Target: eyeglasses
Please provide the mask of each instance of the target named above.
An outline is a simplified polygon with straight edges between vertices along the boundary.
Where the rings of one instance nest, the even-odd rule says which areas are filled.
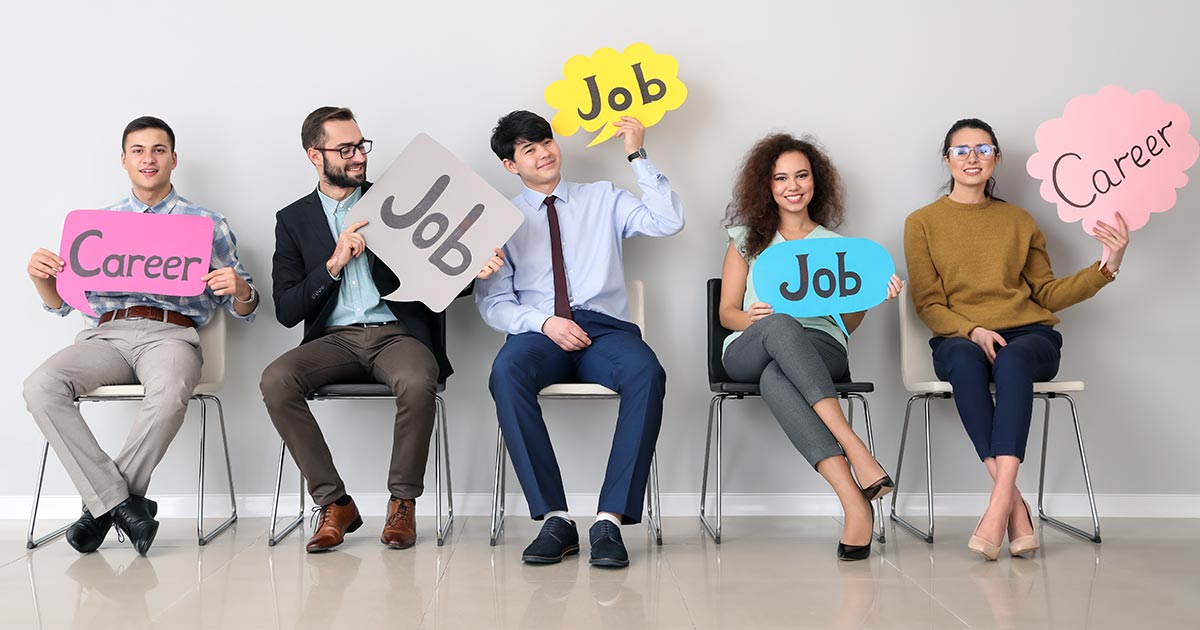
[[[994,159],[999,152],[999,147],[989,144],[978,144],[973,147],[966,145],[958,145],[949,147],[946,152],[947,157],[951,157],[958,161],[965,161],[973,151],[980,161],[989,161]]]
[[[347,145],[334,148],[324,148],[314,147],[316,150],[324,152],[333,151],[337,151],[341,158],[346,159],[352,158],[358,151],[365,155],[371,151],[373,142],[370,140],[365,139],[357,144],[351,145]]]

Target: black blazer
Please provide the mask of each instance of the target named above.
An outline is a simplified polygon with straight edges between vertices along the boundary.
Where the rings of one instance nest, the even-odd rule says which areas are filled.
[[[337,246],[318,195],[316,190],[277,212],[275,234],[276,245],[272,263],[273,295],[277,320],[289,329],[303,320],[304,334],[301,345],[325,334],[327,321],[336,304],[341,281],[332,279],[324,265]],[[439,367],[439,382],[444,382],[453,372],[446,354],[444,314],[433,312],[420,302],[399,302],[383,300],[399,322],[415,337],[433,352]],[[366,252],[374,281],[381,295],[388,295],[401,285],[396,274],[371,253],[369,247]],[[473,283],[458,296],[470,294]],[[368,181],[363,186],[364,193],[371,187]]]

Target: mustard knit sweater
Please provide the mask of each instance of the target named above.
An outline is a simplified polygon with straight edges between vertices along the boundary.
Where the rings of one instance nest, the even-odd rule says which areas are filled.
[[[976,204],[958,203],[946,196],[912,213],[905,222],[904,243],[909,278],[908,285],[918,315],[937,336],[966,338],[976,325],[993,331],[1033,324],[1055,325],[1060,321],[1053,313],[1091,297],[1109,282],[1095,263],[1068,277],[1054,278],[1043,235],[1030,214],[1022,208],[993,199]]]

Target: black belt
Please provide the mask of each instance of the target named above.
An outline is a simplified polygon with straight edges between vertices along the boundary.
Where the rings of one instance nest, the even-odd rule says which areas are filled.
[[[357,323],[345,324],[344,326],[359,328],[371,328],[387,326],[400,323],[396,320],[385,322],[375,322]]]

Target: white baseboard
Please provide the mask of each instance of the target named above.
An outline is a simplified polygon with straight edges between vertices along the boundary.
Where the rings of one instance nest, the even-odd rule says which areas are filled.
[[[841,514],[840,506],[834,494],[728,494],[723,495],[723,516],[835,516]],[[1095,496],[1100,517],[1200,518],[1200,495],[1148,495],[1103,494]],[[978,516],[986,507],[988,496],[984,494],[938,494],[934,500],[935,514],[942,516]],[[1069,517],[1090,515],[1085,494],[1048,494],[1044,505],[1048,513]],[[38,518],[53,519],[73,519],[79,515],[80,501],[77,496],[42,496]],[[195,495],[164,495],[151,497],[159,503],[159,518],[193,518],[196,513]],[[694,516],[698,513],[699,493],[663,493],[662,512],[664,516]],[[491,497],[490,493],[463,493],[454,496],[456,514],[464,516],[485,516],[490,514]],[[272,496],[267,494],[238,496],[238,514],[243,517],[268,517],[271,511]],[[0,496],[0,519],[28,519],[32,496]],[[364,516],[384,516],[388,495],[379,493],[360,494],[353,495]],[[925,495],[905,493],[900,502],[900,511],[907,515],[924,515],[926,511]],[[590,513],[597,502],[597,494],[570,494],[568,504],[578,513]],[[206,495],[206,516],[219,517],[222,509],[228,510],[228,495]],[[509,493],[506,514],[527,517],[528,509],[522,495]],[[298,495],[293,494],[281,496],[280,515],[295,514],[298,509]],[[432,493],[427,493],[419,503],[419,515],[432,515]],[[305,503],[311,509],[311,501]]]

